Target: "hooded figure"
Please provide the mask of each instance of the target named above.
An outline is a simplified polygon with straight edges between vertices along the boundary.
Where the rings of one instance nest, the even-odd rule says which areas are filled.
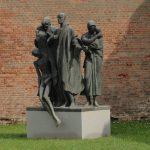
[[[98,106],[98,104],[96,100],[96,96],[101,95],[101,81],[102,76],[101,72],[103,56],[103,50],[102,35],[100,29],[97,28],[96,25],[95,21],[91,20],[90,20],[87,25],[88,31],[87,33],[83,34],[81,38],[82,42],[86,47],[85,52],[84,71],[84,75],[85,93],[87,98],[88,104],[89,105]]]

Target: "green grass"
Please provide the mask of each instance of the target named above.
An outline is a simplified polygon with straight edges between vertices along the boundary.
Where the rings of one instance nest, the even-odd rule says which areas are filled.
[[[112,125],[112,135],[109,137],[105,137],[92,140],[73,140],[47,139],[27,139],[26,136],[26,129],[25,125],[0,125],[0,150],[150,150],[150,121],[145,121],[137,122],[139,121],[136,121],[132,122],[113,122]]]

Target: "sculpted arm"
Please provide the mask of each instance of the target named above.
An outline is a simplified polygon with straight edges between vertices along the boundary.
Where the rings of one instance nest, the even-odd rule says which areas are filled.
[[[36,72],[38,76],[39,80],[41,77],[41,73],[39,69],[38,65],[36,61],[34,61],[34,66],[36,70]]]
[[[89,37],[88,38],[87,33],[83,35],[82,35],[81,39],[83,43],[83,44],[88,45],[89,45],[94,42],[97,38],[101,38],[103,36],[100,29],[96,28],[95,31],[95,35],[91,37]]]
[[[99,35],[99,33],[90,38],[87,37],[85,33],[81,38],[81,39],[83,43],[83,44],[88,45],[89,45],[97,39]]]

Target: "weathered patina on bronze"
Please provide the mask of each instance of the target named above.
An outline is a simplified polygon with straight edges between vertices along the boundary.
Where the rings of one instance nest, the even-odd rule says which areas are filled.
[[[53,56],[53,48],[51,40],[50,40],[56,30],[55,28],[51,26],[50,21],[51,20],[47,17],[43,17],[45,18],[42,20],[41,26],[38,27],[36,31],[35,47],[36,46],[37,47],[32,50],[32,55],[38,58],[35,62],[34,60],[34,64],[38,77],[38,95],[43,106],[53,118],[56,122],[56,125],[59,125],[61,122],[59,118],[57,116],[54,111],[53,105],[58,96],[57,95],[56,89],[57,81],[57,72],[55,62],[55,60]]]
[[[98,106],[98,104],[96,100],[96,96],[101,95],[101,86],[102,76],[101,72],[103,56],[103,52],[102,35],[101,30],[97,28],[95,21],[91,20],[87,23],[88,32],[82,35],[81,40],[84,46],[85,55],[84,68],[84,75],[85,93],[87,98],[88,104],[89,105]]]
[[[61,122],[55,113],[53,107],[70,107],[75,106],[75,96],[78,94],[83,93],[86,95],[89,106],[99,106],[96,100],[96,96],[101,95],[101,69],[103,56],[103,52],[102,35],[101,30],[97,28],[96,24],[92,19],[87,23],[88,32],[82,35],[81,40],[76,36],[73,29],[66,22],[66,15],[63,13],[59,13],[57,17],[58,23],[61,27],[57,29],[52,26],[49,17],[44,17],[39,27],[37,27],[36,32],[35,47],[32,51],[32,55],[38,58],[34,63],[35,68],[38,76],[38,95],[44,108],[52,115],[58,126]],[[81,69],[80,54],[82,49],[85,53],[84,70],[84,79],[81,73]]]
[[[58,21],[59,25],[60,23],[60,27],[58,30],[59,35],[58,40],[58,44],[56,52],[57,52],[56,57],[57,66],[58,72],[58,81],[62,88],[64,95],[63,94],[65,101],[65,106],[74,106],[75,99],[75,95],[80,93],[83,89],[82,78],[80,67],[80,55],[81,47],[79,43],[78,42],[73,30],[65,21],[66,17],[64,13],[61,13],[57,15]]]

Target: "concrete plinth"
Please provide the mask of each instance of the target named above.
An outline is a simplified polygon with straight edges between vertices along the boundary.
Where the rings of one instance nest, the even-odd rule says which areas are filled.
[[[55,108],[55,111],[58,116],[61,120],[63,122],[59,125],[61,126],[56,127],[55,123],[51,116],[45,110],[41,108],[27,108],[27,137],[30,138],[77,138],[84,139],[97,138],[103,136],[109,136],[110,134],[110,107],[108,106],[101,106],[99,107],[83,107],[63,108]]]

